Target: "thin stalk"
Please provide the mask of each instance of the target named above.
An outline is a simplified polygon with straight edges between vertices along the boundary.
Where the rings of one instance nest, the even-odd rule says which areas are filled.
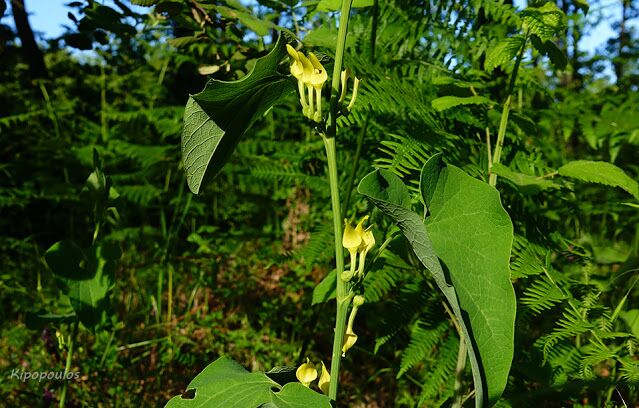
[[[346,184],[347,186],[345,191],[346,195],[343,206],[345,210],[345,216],[348,210],[356,176],[359,165],[363,143],[364,135],[367,129],[369,118],[367,116],[363,126],[358,134],[356,150],[350,174]]]
[[[99,368],[103,368],[108,352],[110,349],[115,333],[115,329],[113,329],[110,334],[110,336],[100,361]]]
[[[108,137],[108,126],[107,117],[106,84],[106,76],[105,67],[103,63],[101,66],[101,93],[100,91],[101,99],[101,108],[100,112],[101,122],[101,139],[102,143],[105,143]]]
[[[359,166],[359,160],[360,160],[364,136],[368,127],[369,117],[367,116],[363,126],[358,134],[357,140],[355,158],[354,156],[353,165],[347,183],[346,196],[343,207],[347,211],[348,211],[356,174]],[[374,0],[372,15],[372,23],[370,39],[370,47],[371,51],[370,58],[370,63],[375,64],[376,37],[379,13],[379,0]]]
[[[511,105],[512,95],[519,67],[523,58],[527,42],[528,36],[526,33],[524,42],[516,59],[512,74],[510,80],[507,95],[508,95],[503,107],[498,134],[491,165],[500,163],[501,155],[505,137]],[[497,175],[491,172],[489,167],[490,177],[489,184],[494,187],[497,181]]]
[[[457,360],[457,363],[455,371],[454,396],[454,400],[453,404],[450,408],[461,408],[463,404],[463,390],[462,385],[463,375],[465,368],[467,360],[467,347],[464,338],[460,336],[460,341]]]
[[[330,111],[328,131],[328,136],[333,138],[336,134],[336,126],[338,101],[340,90],[340,83],[346,40],[350,11],[353,0],[343,0],[341,10],[338,33],[334,66],[331,85]]]
[[[43,82],[39,81],[39,86],[44,99],[46,103],[47,110],[50,118],[54,126],[54,130],[57,139],[60,139],[62,136],[57,115],[52,103],[48,92]]]
[[[344,255],[341,241],[342,233],[342,225],[337,168],[335,142],[334,138],[323,137],[327,156],[330,189],[333,214],[334,234],[336,261],[336,294],[337,300],[336,323],[335,328],[330,372],[332,372],[329,389],[329,396],[332,400],[336,399],[341,359],[341,352],[345,331],[346,317],[348,310],[350,299],[347,295],[346,283],[341,279],[341,275],[344,270]]]
[[[327,157],[329,179],[333,217],[336,263],[336,296],[337,300],[336,321],[331,362],[331,376],[329,388],[329,396],[330,400],[336,400],[341,359],[341,350],[345,332],[346,317],[351,298],[347,294],[346,283],[341,279],[341,275],[344,270],[344,255],[341,241],[342,235],[342,220],[340,204],[339,187],[335,141],[338,100],[343,59],[350,12],[352,0],[343,0],[341,10],[336,48],[335,61],[332,78],[331,88],[330,111],[328,127],[328,134],[323,136]]]
[[[371,54],[370,63],[374,63],[375,59],[376,43],[376,39],[377,31],[379,16],[379,0],[374,0],[372,12],[373,16],[372,21],[371,35],[370,40]]]
[[[157,287],[156,300],[157,304],[156,309],[156,324],[159,324],[161,322],[162,314],[162,296],[163,290],[164,268],[164,264],[161,264],[159,268],[158,267]]]
[[[171,323],[172,316],[173,286],[173,266],[169,262],[168,267],[168,292],[167,319],[167,324],[170,325]],[[168,326],[169,328],[169,336],[170,334],[170,326]]]
[[[63,387],[61,392],[59,404],[59,408],[64,408],[65,404],[66,397],[68,385],[67,374],[70,370],[72,362],[73,357],[74,347],[75,340],[77,336],[79,323],[79,319],[76,318],[73,324],[72,333],[69,342],[66,361],[64,374]]]
[[[491,166],[500,163],[501,154],[505,137],[509,114],[510,111],[511,95],[509,95],[506,100],[503,107],[498,133],[497,141],[494,150]],[[496,186],[497,176],[496,174],[491,172],[490,174],[489,183],[492,187]]]

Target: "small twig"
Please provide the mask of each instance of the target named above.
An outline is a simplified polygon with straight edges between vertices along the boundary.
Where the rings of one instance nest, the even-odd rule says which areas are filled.
[[[209,12],[206,12],[198,2],[194,0],[191,0],[190,2],[193,7],[203,14],[203,16],[207,23],[212,24],[213,24],[213,22],[208,13]]]

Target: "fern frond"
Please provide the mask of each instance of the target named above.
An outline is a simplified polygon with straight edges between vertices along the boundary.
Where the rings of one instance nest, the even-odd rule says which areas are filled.
[[[523,297],[521,299],[521,303],[527,306],[532,311],[535,316],[546,310],[550,309],[554,306],[567,298],[565,294],[552,282],[547,277],[542,276],[524,291]]]
[[[543,273],[546,263],[546,259],[549,254],[550,250],[539,245],[531,242],[521,235],[516,235],[513,242],[511,264],[511,274],[512,278],[523,278],[538,275]]]
[[[420,395],[419,404],[421,406],[428,401],[439,401],[432,406],[442,406],[445,400],[451,396],[453,392],[454,376],[450,373],[454,373],[457,357],[457,353],[459,345],[459,338],[455,335],[450,335],[441,342],[438,352],[434,355],[430,365],[425,371],[424,382],[422,386],[422,391]]]
[[[419,320],[412,327],[409,344],[402,352],[401,358],[400,369],[396,376],[399,378],[417,363],[423,360],[428,356],[432,356],[438,343],[441,341],[444,335],[450,328],[449,322],[443,321],[433,327],[430,322]]]
[[[300,249],[297,254],[303,261],[308,271],[310,271],[313,266],[321,263],[332,255],[334,249],[333,236],[333,226],[329,223],[325,223],[318,228],[312,231],[307,245]]]
[[[593,328],[593,324],[586,319],[579,311],[569,307],[563,314],[562,318],[558,321],[556,326],[551,333],[543,337],[538,340],[542,347],[544,363],[548,360],[550,350],[561,340],[565,340],[587,332]]]

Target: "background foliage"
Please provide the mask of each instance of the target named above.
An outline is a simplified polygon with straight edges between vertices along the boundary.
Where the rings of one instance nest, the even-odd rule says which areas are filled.
[[[71,1],[68,33],[32,47],[15,11],[22,1],[12,0],[16,31],[0,25],[0,171],[0,298],[5,316],[0,325],[0,369],[6,378],[14,368],[35,371],[64,369],[66,321],[44,322],[33,315],[43,312],[65,315],[72,309],[68,299],[60,294],[43,255],[54,242],[70,238],[83,248],[91,247],[95,207],[85,187],[96,149],[119,196],[105,216],[104,238],[119,245],[122,255],[114,270],[113,315],[103,331],[80,331],[74,366],[82,378],[72,383],[68,397],[71,406],[159,406],[183,391],[195,374],[223,353],[253,371],[301,363],[308,354],[316,360],[330,356],[333,312],[312,290],[330,271],[332,232],[322,144],[303,117],[293,95],[265,114],[250,130],[217,178],[195,198],[187,190],[179,149],[183,110],[189,94],[200,92],[209,77],[227,81],[245,76],[256,58],[265,55],[281,30],[299,38],[330,63],[337,33],[330,1],[197,1],[131,0],[145,12],[134,12],[128,2]],[[639,177],[639,39],[635,26],[639,4],[623,0],[623,13],[605,53],[589,58],[578,46],[602,4],[577,1],[559,1],[560,16],[550,32],[538,28],[519,68],[501,166],[495,166],[502,201],[513,222],[516,237],[511,258],[511,274],[518,300],[513,368],[500,406],[607,406],[639,404],[639,290],[636,285],[639,265],[639,212],[636,181]],[[339,400],[349,407],[441,406],[452,396],[458,339],[433,282],[389,221],[353,188],[373,167],[395,172],[417,197],[420,168],[436,152],[475,178],[488,181],[488,138],[493,149],[524,20],[531,27],[531,16],[507,3],[486,0],[454,2],[389,0],[354,9],[345,64],[363,80],[354,113],[342,119],[338,142],[344,195],[352,191],[346,216],[369,214],[380,238],[390,238],[388,248],[375,259],[365,283],[367,302],[359,313],[358,343],[345,362]],[[60,381],[24,382],[12,379],[0,383],[0,399],[12,406],[46,406],[59,398]],[[625,172],[627,180],[604,164],[580,168],[576,160],[611,162]],[[90,57],[79,58],[76,49],[93,50]]]

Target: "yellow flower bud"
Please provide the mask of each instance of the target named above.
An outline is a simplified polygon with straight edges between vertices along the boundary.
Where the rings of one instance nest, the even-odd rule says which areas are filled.
[[[330,373],[322,361],[322,371],[318,382],[318,386],[322,392],[326,395],[330,394],[329,393],[330,379]]]
[[[374,236],[372,232],[372,227],[369,227],[364,231],[362,239],[364,247],[365,252],[367,252],[371,249],[372,249],[376,242]]]
[[[291,74],[297,79],[298,85],[298,90],[300,94],[300,102],[302,106],[302,110],[306,116],[308,109],[305,93],[303,78],[304,71],[304,67],[300,59],[300,55],[304,54],[297,51],[289,44],[287,44],[286,48],[289,55],[293,61],[290,67]]]
[[[293,60],[290,69],[291,73],[296,79],[301,80],[303,72],[303,67],[299,57],[298,52],[290,44],[286,44],[287,51],[292,60]]]
[[[349,325],[345,333],[344,338],[342,350],[342,357],[344,357],[346,352],[351,348],[353,347],[356,342],[358,338],[358,337],[354,332],[352,328],[352,325]]]
[[[357,229],[352,227],[352,226],[347,219],[344,219],[345,225],[343,235],[343,239],[342,243],[345,248],[352,252],[354,250],[356,253],[362,242],[362,238],[361,234]],[[358,224],[358,228],[361,229],[361,225]]]
[[[349,113],[351,111],[355,103],[357,96],[360,81],[361,80],[356,77],[354,79],[353,91],[351,99],[346,109]]]
[[[307,357],[306,363],[302,364],[296,371],[296,377],[304,386],[309,387],[310,383],[315,380],[318,376],[317,370],[311,365],[309,360]]]

